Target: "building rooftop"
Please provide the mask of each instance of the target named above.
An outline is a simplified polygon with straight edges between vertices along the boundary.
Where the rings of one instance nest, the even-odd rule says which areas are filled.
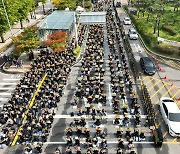
[[[38,24],[37,26],[41,28],[39,29],[56,30],[60,30],[58,29],[65,30],[69,30],[73,22],[74,18],[74,13],[76,12],[70,11],[55,11],[50,15],[48,16],[43,20],[39,23]]]

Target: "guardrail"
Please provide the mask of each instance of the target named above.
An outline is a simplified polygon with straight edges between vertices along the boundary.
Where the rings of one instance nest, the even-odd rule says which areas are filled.
[[[22,121],[22,125],[19,127],[13,140],[11,144],[11,146],[15,146],[16,143],[18,139],[20,133],[24,125],[23,123],[27,118],[27,114],[28,114],[30,109],[31,109],[34,104],[34,103],[36,96],[38,93],[47,75],[47,74],[46,72],[39,84],[38,87],[35,92],[28,106],[28,109],[25,111],[24,116]]]

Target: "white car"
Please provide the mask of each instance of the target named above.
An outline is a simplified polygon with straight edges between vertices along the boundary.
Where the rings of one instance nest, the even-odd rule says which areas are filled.
[[[138,35],[135,29],[134,28],[130,28],[128,32],[129,38],[134,40],[138,39]]]
[[[123,19],[124,26],[125,25],[131,25],[131,22],[130,18],[126,17]]]
[[[168,97],[162,97],[160,100],[159,104],[160,106],[160,110],[163,118],[165,122],[168,127],[169,131],[169,134],[174,137],[180,137],[180,111],[177,105],[174,101],[174,100]]]

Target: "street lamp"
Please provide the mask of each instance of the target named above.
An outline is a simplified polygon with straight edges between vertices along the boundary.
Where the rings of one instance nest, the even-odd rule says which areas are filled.
[[[4,4],[4,0],[2,0],[3,8],[6,16],[7,22],[8,20],[8,25],[10,29],[11,36],[13,36],[13,35],[10,23],[7,13],[6,8]]]

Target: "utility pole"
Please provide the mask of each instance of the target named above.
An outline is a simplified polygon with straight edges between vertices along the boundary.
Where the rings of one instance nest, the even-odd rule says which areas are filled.
[[[11,36],[13,36],[12,30],[8,16],[4,2],[4,0],[2,0],[3,7],[5,14],[8,24],[8,25],[10,29]]]

